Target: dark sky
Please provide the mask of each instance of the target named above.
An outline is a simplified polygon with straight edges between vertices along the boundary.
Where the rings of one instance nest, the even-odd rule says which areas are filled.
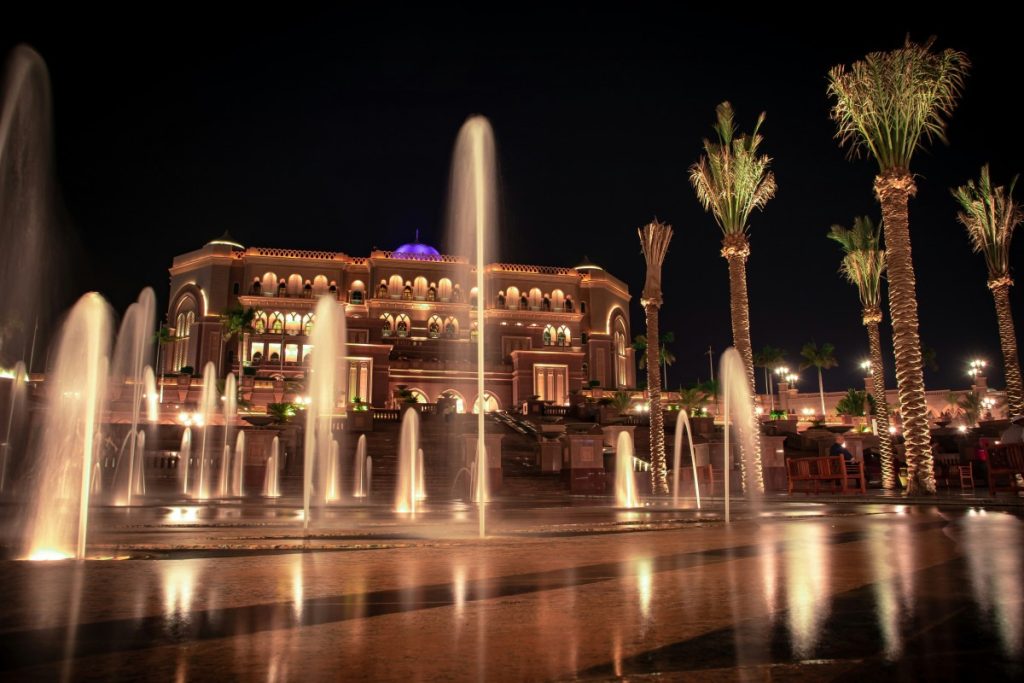
[[[49,64],[54,92],[57,169],[67,214],[81,243],[72,252],[74,278],[64,297],[97,288],[121,311],[145,284],[153,286],[165,307],[170,260],[227,230],[246,245],[333,249],[357,255],[409,241],[417,228],[425,242],[441,239],[450,151],[459,126],[471,112],[489,116],[498,140],[503,186],[502,261],[572,266],[586,253],[628,283],[634,295],[633,332],[644,332],[638,300],[644,269],[635,228],[656,215],[677,230],[666,263],[662,327],[676,334],[670,386],[707,376],[707,345],[720,352],[730,340],[726,262],[719,256],[720,232],[697,202],[686,178],[720,100],[732,100],[744,130],[766,109],[764,150],[773,157],[779,196],[752,220],[749,274],[753,346],[781,346],[796,366],[800,345],[811,339],[834,342],[841,366],[826,373],[826,388],[862,387],[858,363],[868,351],[856,293],[836,273],[841,253],[825,236],[830,224],[879,210],[871,192],[874,162],[849,162],[834,141],[824,83],[829,66],[900,44],[906,33],[967,51],[974,64],[962,104],[951,121],[949,147],[938,144],[914,158],[920,193],[910,206],[923,342],[937,350],[940,372],[925,372],[930,388],[966,385],[966,359],[978,354],[992,362],[991,383],[1001,386],[997,329],[982,258],[972,254],[947,189],[975,175],[986,160],[1000,183],[1024,168],[1023,138],[1013,133],[1020,67],[1019,36],[1009,22],[973,27],[960,17],[945,24],[864,11],[862,18],[743,13],[710,15],[637,9],[606,14],[592,9],[481,11],[481,18],[436,9],[409,11],[392,5],[378,18],[345,11],[242,11],[219,14],[208,6],[162,5],[166,14],[135,15],[47,10],[5,17],[0,33],[4,54],[21,41],[34,46]],[[1016,313],[1021,314],[1020,292],[1012,292]],[[801,386],[816,388],[810,369]]]

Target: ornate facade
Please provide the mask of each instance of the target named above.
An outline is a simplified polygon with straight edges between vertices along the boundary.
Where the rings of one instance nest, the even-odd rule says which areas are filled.
[[[479,322],[476,318],[475,270],[464,258],[442,254],[418,241],[393,251],[373,251],[369,257],[355,257],[339,252],[243,247],[226,236],[173,259],[168,322],[178,339],[164,352],[163,372],[172,373],[191,366],[198,375],[207,362],[215,363],[220,377],[230,372],[256,377],[256,381],[300,381],[313,348],[308,342],[318,298],[329,295],[344,310],[347,330],[348,397],[382,407],[391,403],[396,388],[403,385],[421,402],[434,403],[444,391],[455,398],[461,411],[478,405],[474,372]],[[628,286],[598,266],[586,263],[573,268],[496,263],[486,266],[484,333],[486,360],[486,409],[508,408],[534,395],[557,404],[567,404],[570,392],[594,382],[604,389],[635,387],[635,364],[631,342]],[[221,316],[236,305],[257,310],[253,331],[243,338],[243,358],[239,360],[237,339],[224,340]]]

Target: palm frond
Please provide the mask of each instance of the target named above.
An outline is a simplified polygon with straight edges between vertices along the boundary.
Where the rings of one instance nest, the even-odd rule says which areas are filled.
[[[838,65],[829,70],[827,94],[834,99],[830,117],[837,123],[836,139],[854,157],[866,152],[876,159],[881,170],[908,169],[915,150],[922,146],[922,140],[930,142],[937,139],[946,143],[946,125],[958,102],[971,63],[964,52],[948,49],[938,53],[932,52],[934,37],[921,45],[911,42],[908,37],[903,47],[886,52],[873,52],[850,66]]]
[[[1024,219],[1024,213],[1014,199],[1012,193],[1017,180],[1016,175],[1011,181],[1009,186],[992,186],[987,163],[981,170],[979,181],[970,180],[964,185],[952,190],[952,194],[962,208],[956,216],[967,230],[974,252],[983,254],[988,268],[990,280],[1008,277],[1010,273],[1010,246],[1014,230]]]
[[[759,131],[766,117],[762,111],[751,135],[737,134],[733,110],[729,102],[722,102],[716,109],[716,123],[713,127],[717,135],[717,143],[708,139],[703,140],[704,153],[690,169],[690,180],[699,201],[706,211],[710,211],[724,234],[746,234],[750,215],[754,209],[762,209],[775,194],[777,187],[774,175],[769,169],[771,164],[770,156],[757,153],[763,139]]]
[[[854,218],[853,229],[834,224],[827,236],[842,246],[844,254],[839,271],[849,282],[857,287],[861,303],[864,308],[878,308],[882,302],[881,282],[886,267],[885,258],[885,250],[881,248],[881,223],[876,227],[868,216]]]

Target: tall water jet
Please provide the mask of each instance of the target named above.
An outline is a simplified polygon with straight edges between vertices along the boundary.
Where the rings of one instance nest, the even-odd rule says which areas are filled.
[[[101,419],[105,408],[112,316],[108,306],[99,294],[89,293],[79,299],[70,312],[60,331],[47,382],[47,402],[40,439],[32,461],[31,488],[24,542],[29,559],[55,559],[73,555],[81,560],[85,555],[92,470],[100,442]]]
[[[146,287],[140,294],[136,302],[130,305],[125,313],[118,334],[112,361],[110,382],[112,391],[123,402],[127,400],[132,434],[138,431],[144,391],[145,370],[151,363],[152,336],[155,318],[156,299],[152,288]],[[135,481],[136,444],[133,438],[127,453],[122,455],[126,460],[127,477],[122,480],[128,489],[115,492],[117,504],[132,505],[132,486],[127,484]],[[118,470],[123,466],[119,461]]]
[[[365,434],[360,434],[355,451],[354,472],[354,485],[353,496],[356,498],[366,498],[369,494],[369,482],[368,457],[366,451],[366,438]]]
[[[396,497],[395,508],[397,512],[415,514],[420,500],[418,493],[419,469],[420,460],[418,456],[419,450],[419,412],[414,409],[407,409],[404,414],[401,425],[398,460],[398,470],[396,480]]]
[[[271,454],[267,461],[264,481],[263,494],[264,497],[280,497],[279,482],[279,454],[280,444],[279,437],[275,436],[272,441],[271,450]]]
[[[308,530],[310,522],[310,507],[314,483],[314,472],[320,502],[326,502],[326,495],[331,488],[328,483],[333,439],[332,426],[334,418],[345,413],[345,406],[339,407],[339,397],[345,394],[345,343],[346,335],[344,314],[335,298],[323,295],[318,301],[315,312],[315,322],[310,339],[313,349],[308,375],[309,379],[307,389],[310,402],[307,408],[304,441],[304,473],[303,496],[304,528]]]
[[[427,496],[426,492],[425,479],[424,452],[422,448],[417,448],[416,477],[416,498],[420,501],[426,500]]]
[[[144,431],[139,429],[135,441],[135,451],[133,460],[134,465],[131,469],[132,483],[131,490],[136,495],[146,495],[144,459],[145,451],[146,435]]]
[[[739,447],[741,471],[741,479],[745,491],[751,500],[757,500],[763,492],[760,460],[756,457],[755,439],[760,439],[760,434],[754,422],[753,412],[750,408],[753,402],[742,357],[734,347],[729,347],[723,354],[720,361],[720,379],[723,389],[724,417],[723,474],[726,519],[728,523],[730,510],[729,485],[731,464],[730,453],[730,442],[734,439]]]
[[[61,255],[60,242],[55,236],[57,196],[53,162],[50,82],[45,63],[35,50],[20,44],[11,52],[2,81],[3,91],[0,95],[0,222],[0,334],[0,367],[12,367],[17,360],[29,360],[28,369],[31,373],[37,329],[52,310],[53,296],[59,290],[58,281],[65,269],[57,261]]]
[[[231,446],[237,412],[237,399],[238,393],[236,376],[232,373],[228,373],[224,383],[225,389],[222,397],[224,430],[224,455],[221,465],[221,472],[222,486],[219,497],[228,497],[232,492],[232,483]]]
[[[14,451],[14,444],[16,440],[20,441],[22,431],[23,417],[26,407],[27,370],[24,363],[18,360],[9,379],[10,383],[6,419],[3,427],[4,431],[4,437],[0,447],[0,495],[5,491],[8,475],[8,470]]]
[[[146,366],[144,374],[144,396],[146,407],[146,418],[149,423],[156,424],[159,420],[160,405],[159,398],[159,393],[156,384],[155,375],[152,366]]]
[[[231,453],[231,447],[228,443],[224,443],[221,449],[220,465],[218,471],[217,498],[228,498],[231,494],[231,471],[230,467]]]
[[[469,470],[470,480],[470,501],[481,504],[489,502],[488,475],[488,467],[479,467],[480,461],[487,463],[487,458],[486,443],[482,446],[478,443],[475,458],[470,464]],[[483,537],[483,522],[481,522],[481,529],[480,533]]]
[[[240,431],[236,438],[234,459],[233,463],[232,492],[234,496],[240,497],[244,497],[245,448],[245,431]]]
[[[634,446],[632,437],[627,431],[621,431],[618,436],[616,448],[616,477],[615,481],[616,501],[616,507],[633,508],[640,506],[640,501],[636,490],[634,460]]]
[[[338,440],[332,440],[329,452],[327,465],[325,469],[326,473],[325,480],[325,491],[324,498],[325,502],[334,502],[340,499],[339,474],[340,476],[339,458],[340,450]]]
[[[697,510],[701,509],[701,504],[698,473],[692,434],[692,430],[687,411],[681,408],[677,421],[674,439],[673,482],[673,506],[678,508],[679,504],[682,442],[683,431],[685,430],[688,441],[692,467]]]
[[[476,480],[485,488],[488,464],[485,454],[485,326],[484,307],[490,296],[485,289],[484,273],[488,257],[493,256],[493,246],[498,230],[498,203],[497,160],[493,132],[489,122],[484,116],[471,116],[461,127],[454,148],[450,182],[448,227],[450,240],[456,254],[469,257],[475,271],[476,298],[475,317],[478,327],[476,343],[476,375],[478,412],[477,435]],[[479,535],[484,537],[486,529],[486,511],[482,503],[478,507]],[[480,501],[485,501],[486,496],[480,496]]]
[[[189,477],[191,460],[192,432],[191,427],[186,427],[183,432],[179,452],[178,466],[181,472],[182,486],[182,493],[187,496],[190,492],[189,485]]]
[[[206,500],[210,498],[210,481],[212,466],[212,456],[215,446],[213,442],[214,431],[213,424],[213,418],[218,412],[219,397],[216,384],[216,367],[212,362],[208,362],[204,368],[202,389],[198,414],[198,425],[202,430],[202,434],[197,465],[197,473],[194,491],[194,497],[200,500]]]

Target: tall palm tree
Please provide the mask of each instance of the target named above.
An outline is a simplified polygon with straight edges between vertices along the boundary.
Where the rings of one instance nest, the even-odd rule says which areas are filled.
[[[659,359],[662,369],[662,387],[668,387],[667,370],[667,366],[673,365],[676,360],[674,353],[666,346],[674,341],[674,333],[671,331],[660,333],[658,351]],[[638,362],[641,368],[646,368],[647,364],[647,339],[646,335],[637,335],[634,339],[633,348],[640,354],[640,358]]]
[[[638,230],[641,245],[647,268],[645,284],[641,298],[641,303],[645,311],[646,319],[648,392],[650,397],[650,439],[652,494],[668,494],[667,463],[661,402],[661,380],[658,365],[659,311],[662,301],[661,270],[673,232],[671,226],[655,220]]]
[[[988,272],[988,287],[992,292],[995,301],[1004,367],[1007,404],[1010,416],[1024,415],[1024,393],[1013,319],[1009,298],[1009,289],[1013,282],[1010,273],[1010,246],[1014,230],[1024,219],[1024,212],[1011,196],[1018,177],[1012,179],[1008,188],[1001,186],[993,187],[990,180],[989,168],[986,164],[981,170],[980,178],[977,184],[972,180],[952,192],[962,208],[957,217],[967,229],[974,252],[984,254]]]
[[[751,395],[756,396],[752,347],[750,335],[749,308],[745,266],[750,253],[748,234],[749,218],[754,209],[762,209],[776,193],[775,175],[769,170],[771,158],[758,152],[763,137],[758,132],[765,119],[765,112],[760,114],[750,136],[737,133],[731,104],[723,101],[716,109],[716,142],[709,139],[703,141],[704,154],[690,169],[690,181],[702,206],[712,214],[723,234],[721,255],[727,260],[729,273],[731,318],[733,343],[744,362]],[[758,490],[763,491],[760,438],[754,437],[752,460],[755,465],[754,479]],[[741,452],[740,462],[744,492],[747,484],[746,459]]]
[[[774,370],[785,365],[785,352],[781,349],[770,346],[765,346],[758,353],[754,354],[753,360],[755,367],[761,367],[764,371],[765,389],[770,401],[770,410],[774,411],[774,396],[771,375]]]
[[[833,225],[827,236],[842,246],[844,253],[840,271],[847,280],[857,288],[862,308],[862,323],[866,327],[869,339],[872,388],[875,406],[875,416],[880,444],[883,488],[894,489],[896,485],[891,438],[889,430],[889,414],[886,399],[884,369],[879,328],[883,315],[881,306],[882,298],[882,280],[885,267],[885,251],[881,247],[881,226],[876,227],[869,217],[856,217],[851,230],[839,225]]]
[[[935,493],[935,482],[928,427],[928,410],[925,400],[915,285],[909,229],[908,201],[917,191],[909,166],[915,150],[933,139],[945,140],[946,121],[957,104],[970,63],[964,53],[948,49],[938,53],[932,52],[933,39],[920,46],[907,39],[903,47],[889,52],[872,52],[849,68],[839,64],[829,71],[827,94],[835,100],[830,115],[837,125],[837,139],[855,155],[863,151],[874,157],[880,168],[873,187],[882,209],[898,389],[905,436],[909,494]]]
[[[153,335],[153,340],[157,346],[155,365],[156,369],[155,373],[159,387],[159,401],[162,405],[163,397],[163,376],[164,374],[161,362],[161,357],[163,348],[175,342],[177,338],[172,329],[161,324],[159,328]]]
[[[257,312],[253,307],[244,308],[240,306],[236,306],[229,309],[221,318],[224,340],[226,341],[232,337],[237,337],[238,351],[239,375],[241,375],[244,355],[244,334],[253,331],[252,323]]]
[[[836,367],[837,361],[834,355],[834,346],[830,343],[824,343],[820,347],[813,341],[805,344],[801,350],[800,354],[804,359],[799,368],[804,369],[811,367],[817,368],[821,406],[821,414],[823,418],[827,415],[824,399],[822,370]]]

